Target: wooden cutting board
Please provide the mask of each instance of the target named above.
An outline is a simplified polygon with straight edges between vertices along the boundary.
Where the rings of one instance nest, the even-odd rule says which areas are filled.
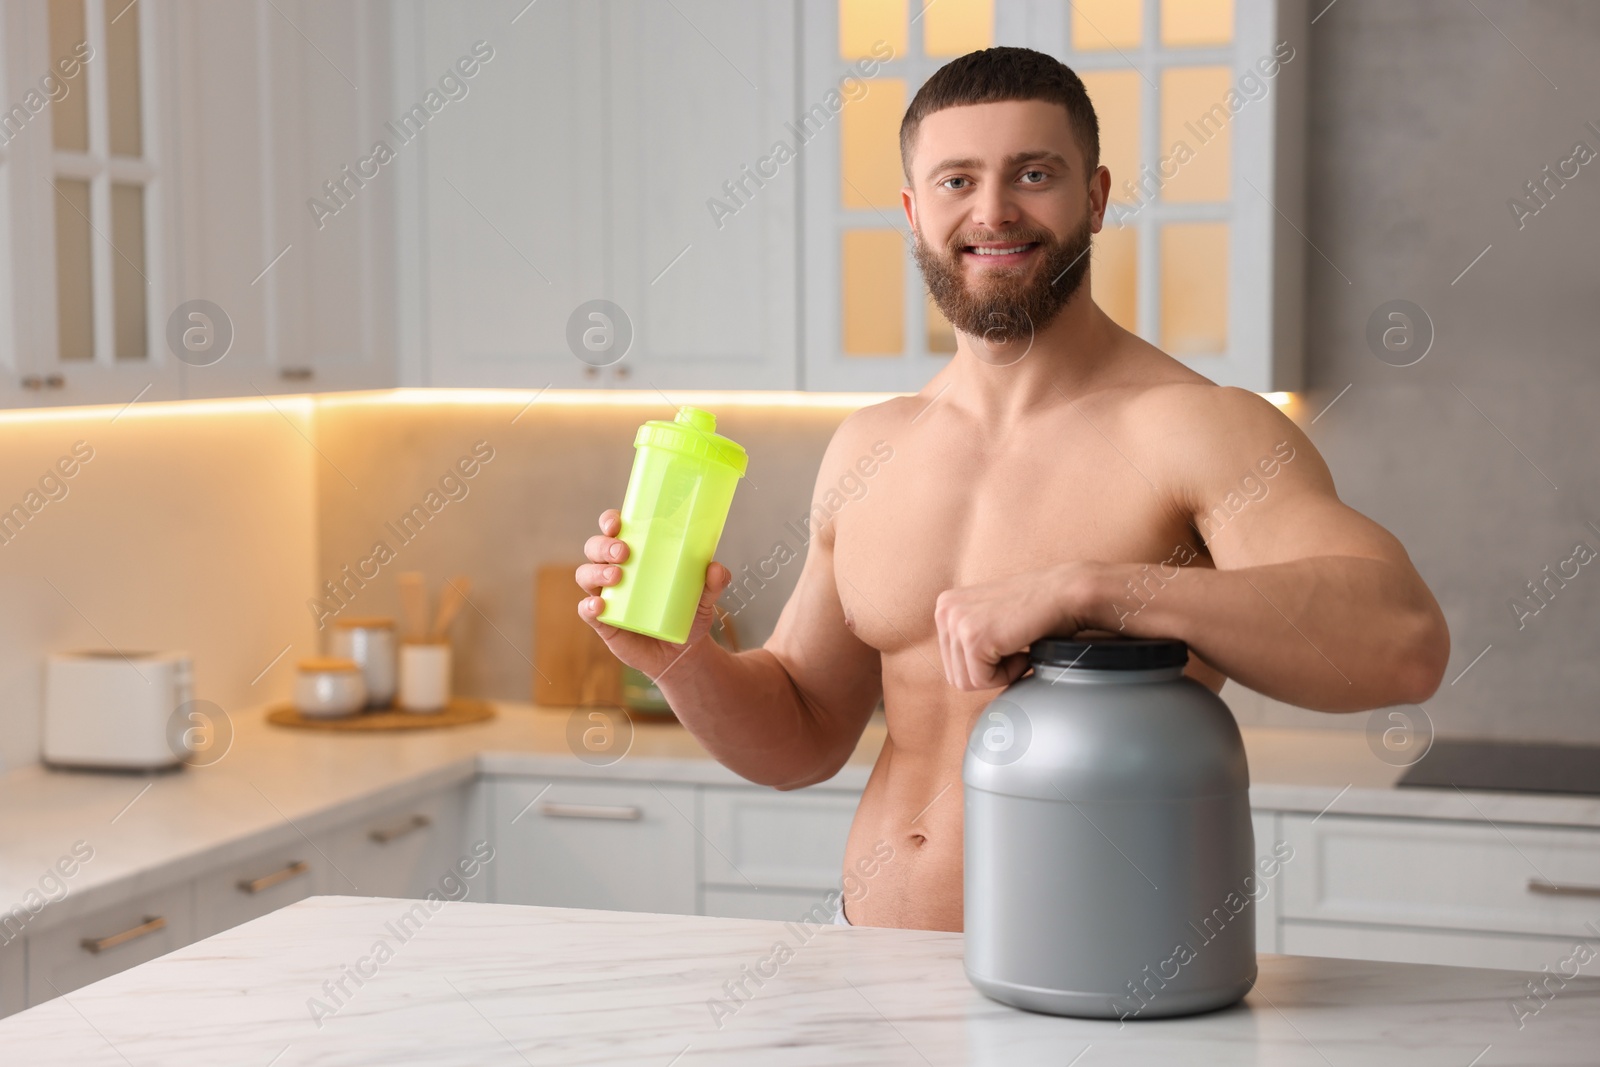
[[[621,702],[621,664],[594,631],[577,613],[577,604],[584,597],[573,576],[581,561],[544,565],[537,568],[534,595],[534,655],[533,698],[536,705],[571,706]]]

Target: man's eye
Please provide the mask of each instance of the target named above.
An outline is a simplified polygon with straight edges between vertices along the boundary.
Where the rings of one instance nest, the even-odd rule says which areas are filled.
[[[951,184],[953,183],[967,183],[968,179],[958,176],[953,176],[942,181],[940,184],[945,187],[954,189],[962,187]]]
[[[1037,184],[1042,182],[1047,179],[1048,175],[1043,170],[1030,170],[1022,175],[1023,180],[1033,184]]]

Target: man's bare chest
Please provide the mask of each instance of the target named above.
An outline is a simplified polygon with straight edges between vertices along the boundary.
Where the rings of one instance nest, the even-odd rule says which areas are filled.
[[[942,592],[1020,573],[1037,572],[1074,560],[1117,562],[1165,560],[1179,543],[1199,547],[1181,509],[1127,463],[1118,471],[1100,464],[1041,458],[1011,464],[960,460],[950,454],[922,456],[901,453],[872,480],[865,493],[835,514],[834,568],[847,625],[866,643],[886,653],[931,641],[937,636],[932,613]]]

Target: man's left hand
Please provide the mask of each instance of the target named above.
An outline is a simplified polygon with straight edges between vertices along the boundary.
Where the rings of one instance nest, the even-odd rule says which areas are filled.
[[[1091,626],[1088,591],[1102,568],[1099,563],[1079,561],[1028,572],[944,592],[936,599],[935,618],[946,681],[959,690],[982,690],[1008,685],[1028,670],[1027,648],[1033,641],[1048,636],[1071,636]]]

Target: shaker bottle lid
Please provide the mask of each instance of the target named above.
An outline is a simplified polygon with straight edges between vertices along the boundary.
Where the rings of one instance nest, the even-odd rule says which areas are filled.
[[[690,406],[681,406],[674,421],[652,420],[641,425],[636,436],[635,447],[652,446],[719,463],[732,468],[742,477],[747,469],[748,459],[745,449],[734,441],[715,433],[716,419],[714,413]]]
[[[1188,647],[1184,641],[1175,639],[1143,639],[1112,637],[1090,637],[1082,639],[1048,637],[1034,641],[1030,647],[1029,662],[1051,667],[1090,670],[1148,670],[1185,666],[1188,658]]]

